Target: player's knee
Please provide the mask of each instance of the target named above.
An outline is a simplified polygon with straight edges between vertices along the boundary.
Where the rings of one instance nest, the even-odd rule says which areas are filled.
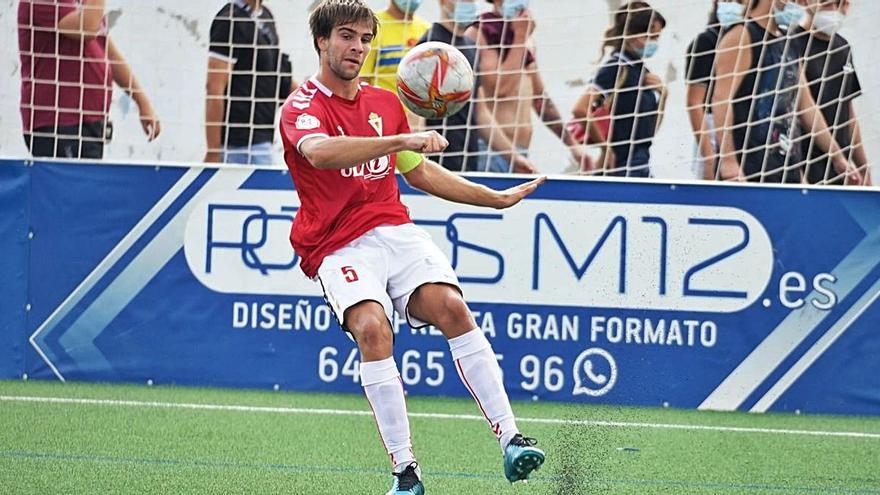
[[[392,337],[390,329],[380,325],[370,326],[363,329],[354,335],[359,347],[366,356],[368,350],[370,355],[374,353],[384,354],[390,352],[392,345]]]
[[[371,313],[355,314],[346,324],[349,330],[354,336],[359,346],[363,349],[381,349],[390,348],[392,344],[392,337],[390,327],[385,319]]]
[[[438,323],[441,328],[456,329],[471,329],[475,325],[471,311],[461,296],[453,291],[449,291],[442,299],[438,316]]]

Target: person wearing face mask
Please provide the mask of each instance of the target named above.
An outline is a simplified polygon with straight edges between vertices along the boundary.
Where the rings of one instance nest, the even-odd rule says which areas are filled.
[[[805,75],[812,96],[818,104],[827,123],[831,128],[835,140],[865,175],[868,184],[868,162],[853,102],[861,93],[861,85],[854,66],[851,45],[839,32],[849,12],[851,0],[823,0],[813,7],[810,18],[803,24],[808,28],[797,26],[794,30],[796,35],[805,35],[801,46]],[[801,142],[805,161],[805,179],[812,184],[827,184],[842,185],[845,179],[834,169],[827,154],[817,146],[813,139],[806,139]]]
[[[576,121],[583,124],[590,143],[598,143],[604,147],[599,163],[601,174],[610,176],[647,178],[651,176],[649,165],[652,141],[661,120],[665,98],[665,90],[661,78],[650,72],[645,64],[645,59],[652,57],[659,48],[658,39],[666,24],[665,18],[645,1],[631,1],[615,13],[613,25],[606,31],[603,52],[610,48],[611,52],[595,75],[590,85],[574,106],[573,113]],[[608,122],[609,117],[611,122],[605,128],[600,121]],[[596,118],[601,112],[602,118]]]
[[[804,8],[792,0],[752,0],[749,22],[734,26],[723,35],[716,59],[716,80],[712,100],[712,110],[718,129],[716,136],[720,145],[720,158],[717,172],[719,179],[774,183],[801,183],[801,150],[798,144],[801,128],[814,130],[811,136],[820,149],[828,153],[836,172],[846,175],[848,184],[861,184],[862,176],[837,144],[806,85],[797,48],[798,43],[787,35],[787,31],[800,23]]]
[[[361,79],[370,84],[397,93],[397,71],[399,63],[409,50],[417,44],[419,40],[430,27],[429,23],[415,14],[423,0],[391,0],[385,10],[376,13],[379,23],[379,30],[373,41],[371,50],[361,70]],[[411,122],[414,116],[410,115]]]
[[[478,171],[486,171],[486,154],[480,143],[481,139],[492,144],[492,150],[514,164],[519,169],[535,169],[526,157],[518,153],[515,146],[499,128],[485,100],[474,97],[458,112],[443,119],[427,119],[426,130],[436,130],[446,138],[449,144],[441,154],[428,157],[453,172]],[[477,57],[477,48],[475,40],[464,33],[478,19],[479,13],[477,0],[439,0],[441,19],[432,25],[429,31],[419,40],[419,44],[431,41],[447,43],[459,49],[468,60],[472,68],[476,67]],[[479,77],[476,78],[474,90],[476,96],[479,86]]]
[[[687,110],[697,145],[695,165],[695,174],[711,181],[715,176],[715,161],[717,153],[717,143],[714,137],[715,127],[710,107],[712,90],[714,85],[713,73],[717,48],[722,32],[734,25],[744,21],[745,15],[745,0],[714,0],[707,29],[698,35],[688,47],[686,57],[686,84]]]
[[[579,162],[583,157],[577,144],[564,127],[561,116],[555,104],[545,91],[544,82],[538,70],[536,56],[531,47],[535,23],[529,8],[529,0],[487,0],[494,5],[493,10],[482,14],[478,23],[471,27],[466,34],[477,40],[480,82],[480,97],[487,99],[493,117],[508,140],[514,143],[519,153],[524,156],[528,154],[533,132],[531,113],[535,113],[553,134],[558,137],[569,150],[574,161]],[[506,153],[491,153],[488,164],[490,172],[505,172],[536,173],[536,169],[523,167],[521,161],[511,161]],[[493,140],[485,144],[491,152],[496,150],[499,145]]]

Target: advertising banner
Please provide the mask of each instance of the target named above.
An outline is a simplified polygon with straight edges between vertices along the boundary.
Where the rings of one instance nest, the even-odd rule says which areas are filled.
[[[880,194],[868,191],[553,179],[515,208],[498,211],[452,204],[414,191],[401,179],[402,196],[414,219],[449,257],[478,323],[494,346],[511,397],[521,399],[731,410],[880,414]],[[286,171],[223,167],[157,167],[45,163],[30,168],[30,241],[26,373],[45,378],[279,388],[283,390],[359,392],[357,348],[337,326],[318,284],[303,276],[287,236],[300,202]],[[406,387],[414,394],[465,395],[444,338],[435,328],[413,329],[396,319],[395,355]],[[470,179],[494,188],[509,188],[522,178],[473,175]]]
[[[25,163],[19,162],[0,162],[0,233],[0,302],[0,377],[21,377],[24,371],[25,336],[28,286],[27,281],[29,232],[28,227],[28,196],[30,185],[29,167]]]

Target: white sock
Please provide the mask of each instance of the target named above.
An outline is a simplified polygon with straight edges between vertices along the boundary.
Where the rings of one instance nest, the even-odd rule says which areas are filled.
[[[399,472],[406,468],[415,459],[412,447],[403,386],[397,366],[393,356],[384,360],[371,362],[361,362],[360,367],[360,379],[366,396],[371,408],[383,443],[394,467],[394,472]]]
[[[492,348],[481,329],[477,328],[463,335],[448,340],[451,353],[461,380],[474,398],[500,443],[502,453],[513,436],[519,433],[508,397],[504,388],[501,372]]]

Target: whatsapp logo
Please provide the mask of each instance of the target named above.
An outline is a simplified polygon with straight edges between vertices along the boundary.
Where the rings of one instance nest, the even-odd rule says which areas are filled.
[[[617,365],[612,355],[604,349],[598,348],[589,348],[578,355],[573,367],[574,385],[572,396],[585,395],[593,397],[600,397],[612,390],[617,380],[618,372]]]

